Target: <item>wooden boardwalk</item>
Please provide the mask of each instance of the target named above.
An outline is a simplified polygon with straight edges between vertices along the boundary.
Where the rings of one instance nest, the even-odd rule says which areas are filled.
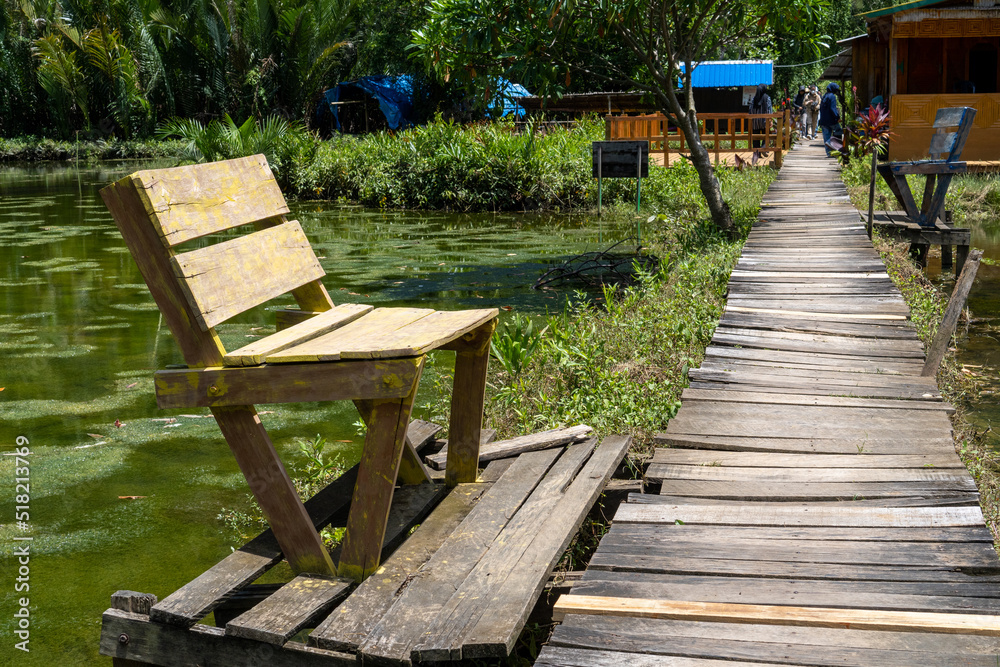
[[[908,320],[908,310],[867,237],[836,170],[818,142],[793,149],[771,189],[729,284],[729,303],[700,369],[692,370],[680,413],[669,424],[647,473],[647,482],[662,483],[660,495],[633,495],[621,506],[582,578],[556,608],[563,620],[535,664],[553,667],[613,665],[719,665],[1000,665],[1000,565],[979,507],[975,484],[955,452],[949,413],[933,378],[919,377],[925,353]]]

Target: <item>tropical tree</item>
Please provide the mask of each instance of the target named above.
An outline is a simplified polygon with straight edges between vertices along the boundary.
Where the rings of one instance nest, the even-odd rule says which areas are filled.
[[[457,76],[471,82],[488,72],[501,72],[509,78],[524,82],[544,94],[553,95],[568,87],[575,72],[610,85],[625,86],[650,93],[660,109],[684,133],[712,219],[722,229],[731,231],[733,224],[708,152],[700,141],[691,77],[696,65],[764,32],[795,45],[800,54],[818,56],[821,40],[815,29],[826,0],[568,0],[431,0],[427,25],[414,32],[414,47],[427,68],[444,79]]]

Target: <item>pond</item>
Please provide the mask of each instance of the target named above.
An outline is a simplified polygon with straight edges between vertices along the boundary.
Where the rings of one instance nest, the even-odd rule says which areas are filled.
[[[11,452],[18,437],[27,438],[31,450],[29,520],[23,527],[14,523],[15,469],[13,456],[0,459],[4,587],[0,597],[0,664],[90,664],[96,660],[101,616],[114,590],[129,589],[165,596],[228,554],[236,542],[217,516],[223,508],[246,508],[246,485],[208,410],[158,411],[152,389],[152,371],[183,361],[97,192],[100,187],[145,165],[114,164],[80,169],[62,166],[0,167],[0,451]],[[447,308],[494,307],[535,314],[561,311],[566,295],[529,289],[542,271],[572,255],[606,246],[617,232],[576,215],[459,215],[374,211],[310,202],[293,205],[293,217],[301,221],[327,273],[325,283],[335,301]],[[361,441],[350,404],[312,404],[296,406],[261,406],[262,418],[289,466],[301,464],[296,440],[322,434],[350,464],[356,461]],[[225,345],[231,350],[260,335],[269,322],[267,310],[258,309],[218,328]],[[15,650],[15,613],[20,597],[30,598],[30,654]],[[30,544],[28,590],[15,591],[13,548]]]

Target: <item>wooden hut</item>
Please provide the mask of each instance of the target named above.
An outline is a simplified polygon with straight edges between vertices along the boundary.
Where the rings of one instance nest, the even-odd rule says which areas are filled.
[[[863,108],[879,94],[888,100],[895,136],[890,143],[889,160],[908,160],[926,157],[937,109],[943,107],[970,106],[977,109],[974,127],[963,152],[963,159],[983,163],[1000,163],[1000,72],[997,65],[1000,48],[1000,5],[991,0],[915,0],[910,2],[864,13],[868,33],[846,41],[851,45],[853,85],[857,87],[859,108]]]

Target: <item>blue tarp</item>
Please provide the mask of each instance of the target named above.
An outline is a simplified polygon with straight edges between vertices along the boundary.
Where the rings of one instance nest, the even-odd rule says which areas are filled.
[[[696,64],[692,74],[692,87],[699,88],[718,88],[756,86],[760,84],[773,85],[773,60],[760,61],[752,60],[730,60],[728,61],[707,61]],[[685,69],[683,62],[680,70]]]
[[[341,129],[338,113],[339,105],[333,104],[340,101],[341,90],[350,87],[358,88],[376,99],[387,120],[390,129],[404,128],[415,124],[413,108],[413,80],[409,75],[389,76],[379,75],[365,77],[352,81],[342,83],[326,91],[324,95],[334,119],[334,126],[337,130]]]
[[[363,77],[353,81],[341,83],[323,93],[325,102],[333,116],[335,129],[340,130],[341,126],[338,113],[340,105],[334,103],[341,101],[342,90],[351,87],[360,89],[377,100],[391,130],[405,128],[416,124],[413,103],[413,81],[410,75],[391,76],[379,75]],[[504,79],[499,79],[500,93],[498,99],[502,100],[503,108],[502,115],[514,114],[524,117],[525,111],[516,101],[518,97],[530,96],[529,91],[519,84],[512,83]],[[488,111],[493,112],[499,102],[495,99],[488,107]]]
[[[506,116],[512,114],[522,117],[526,114],[525,109],[518,104],[517,98],[529,96],[532,94],[522,85],[514,83],[502,78],[498,82],[500,87],[498,98],[503,102],[503,109],[502,116]],[[494,99],[487,108],[490,113],[494,113],[497,106],[497,99]]]

